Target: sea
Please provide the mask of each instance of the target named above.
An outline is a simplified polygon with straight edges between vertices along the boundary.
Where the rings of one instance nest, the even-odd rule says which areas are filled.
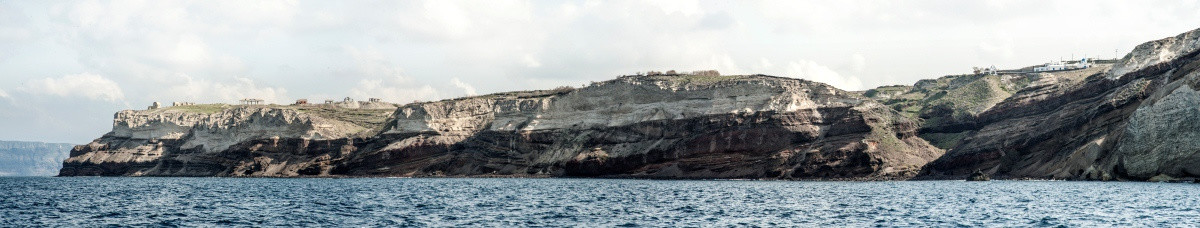
[[[815,181],[585,179],[451,178],[191,178],[125,177],[0,177],[0,227],[99,227],[122,226],[145,227],[575,227],[1107,227],[1194,227],[1200,224],[1200,184],[1182,183],[1034,181],[991,181],[987,182],[937,181],[835,182]]]

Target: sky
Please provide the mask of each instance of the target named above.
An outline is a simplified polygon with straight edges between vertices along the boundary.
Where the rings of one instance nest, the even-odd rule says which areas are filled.
[[[111,130],[113,112],[129,109],[144,109],[153,102],[235,103],[241,98],[255,98],[284,105],[298,99],[378,98],[398,104],[508,91],[577,86],[649,70],[717,70],[724,74],[763,74],[808,79],[855,91],[886,85],[910,85],[921,79],[970,72],[972,66],[1023,67],[1061,59],[1122,56],[1137,44],[1174,35],[1200,27],[1200,1],[634,1],[70,1],[0,1],[0,140],[86,143]]]

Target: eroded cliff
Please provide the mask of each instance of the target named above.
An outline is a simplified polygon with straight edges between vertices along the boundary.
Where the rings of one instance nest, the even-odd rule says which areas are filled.
[[[273,176],[321,175],[376,176],[595,176],[663,178],[711,178],[878,179],[907,178],[917,174],[919,168],[943,153],[916,136],[917,123],[872,100],[816,82],[760,75],[738,76],[669,75],[665,76],[627,76],[577,89],[515,92],[405,105],[395,109],[383,122],[343,121],[340,114],[318,115],[312,111],[345,112],[346,108],[313,109],[294,106],[221,106],[205,112],[172,109],[118,112],[112,132],[90,144],[75,148],[60,175]]]
[[[353,141],[369,134],[375,125],[381,124],[391,113],[390,109],[299,108],[295,107],[263,106],[201,105],[137,111],[131,110],[118,112],[115,116],[113,130],[87,145],[75,146],[59,175],[66,176],[91,175],[216,176],[243,175],[283,176],[298,175],[316,164],[328,161],[353,150]],[[375,114],[376,123],[363,123],[332,117],[326,112],[333,112],[348,117]]]
[[[680,76],[628,76],[570,91],[544,91],[502,94],[404,106],[398,110],[395,126],[380,137],[396,139],[379,149],[361,152],[346,166],[345,173],[355,175],[478,175],[618,176],[664,178],[904,178],[914,174],[921,165],[939,156],[942,152],[915,136],[916,123],[875,102],[821,83],[768,76]]]
[[[1197,145],[1197,123],[1200,119],[1200,97],[1195,93],[1200,77],[1197,53],[1200,29],[1176,36],[1139,45],[1134,51],[1117,62],[1110,70],[1089,72],[1076,79],[1036,82],[978,115],[976,124],[946,155],[930,165],[929,176],[964,176],[974,170],[983,170],[1001,178],[1104,179],[1143,180],[1190,179],[1200,176],[1200,149]]]
[[[958,75],[920,81],[912,86],[886,86],[860,93],[843,91],[817,82],[761,75],[723,76],[679,75],[625,76],[579,88],[502,93],[396,106],[390,104],[269,106],[202,105],[138,111],[122,111],[115,116],[113,131],[89,144],[75,147],[59,175],[200,176],[545,176],[675,178],[881,179],[930,178],[962,178],[976,172],[998,178],[1078,179],[1091,180],[1153,180],[1196,179],[1200,173],[1200,41],[1200,29],[1176,36],[1143,44],[1122,59],[1084,69],[1049,72]]]

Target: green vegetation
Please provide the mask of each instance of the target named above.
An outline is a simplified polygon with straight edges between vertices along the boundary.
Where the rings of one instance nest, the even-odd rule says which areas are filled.
[[[878,100],[904,115],[910,117],[916,117],[922,119],[925,127],[933,127],[954,124],[972,120],[976,116],[989,108],[1002,101],[1031,83],[1030,78],[1026,75],[951,75],[936,79],[922,80],[912,87],[904,86],[884,86],[864,92],[864,96]]]
[[[724,76],[720,75],[679,75],[677,76],[658,76],[673,82],[677,82],[686,85],[707,85],[722,81],[738,79],[742,78],[745,76],[729,75]]]
[[[904,94],[912,90],[912,86],[893,85],[891,86],[882,86],[874,89],[870,89],[864,92],[863,95],[870,98],[876,99],[883,98],[885,99]]]
[[[917,135],[929,142],[933,145],[939,148],[947,150],[951,149],[957,146],[961,141],[961,140],[972,132],[960,132],[956,133],[928,133]]]
[[[231,105],[225,104],[197,104],[195,105],[177,106],[165,108],[167,110],[171,110],[187,112],[205,114],[212,114],[220,112],[228,108],[231,108]]]
[[[331,106],[317,105],[296,106],[290,105],[272,105],[253,106],[256,107],[266,107],[278,109],[291,109],[299,112],[317,116],[321,118],[345,122],[368,129],[370,129],[359,134],[370,135],[383,131],[390,122],[394,109],[365,109],[343,108]],[[207,114],[212,114],[221,112],[225,110],[244,106],[240,105],[220,104],[198,104],[196,105],[176,106],[157,109],[163,111],[178,111],[190,113]]]
[[[922,121],[922,128],[929,129],[954,130],[953,126],[972,122],[980,114],[1031,84],[1033,75],[1025,75],[1005,74],[1007,75],[950,75],[935,79],[921,80],[913,86],[885,86],[865,91],[864,96],[875,99],[888,106],[902,115]],[[944,149],[954,148],[970,131],[951,133],[928,133],[919,135],[935,146]]]
[[[1013,95],[1000,86],[999,76],[994,75],[991,75],[970,81],[964,85],[948,90],[940,92],[926,101],[926,108],[922,111],[923,116],[930,116],[939,114],[930,112],[942,111],[946,110],[950,111],[949,117],[955,120],[961,120],[972,117],[982,112],[1006,98]]]

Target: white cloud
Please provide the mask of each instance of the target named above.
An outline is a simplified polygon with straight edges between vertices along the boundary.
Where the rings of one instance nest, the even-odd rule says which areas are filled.
[[[345,52],[352,57],[356,65],[356,69],[360,74],[361,77],[394,78],[405,81],[401,74],[402,70],[396,65],[389,61],[389,58],[377,49],[373,48],[360,49],[355,47],[345,47]]]
[[[765,69],[773,68],[774,66],[774,64],[766,58],[760,58],[759,65],[760,68]]]
[[[978,44],[977,48],[982,57],[987,60],[998,61],[1015,57],[1015,51],[1016,47],[1011,36],[1002,35],[998,35],[986,41],[982,41]]]
[[[471,96],[476,95],[476,91],[474,87],[469,84],[462,82],[459,78],[455,77],[456,78],[452,78],[451,82],[455,85],[455,87],[462,89],[466,95]]]
[[[185,74],[181,74],[174,77],[176,84],[167,87],[163,90],[159,91],[156,98],[171,99],[171,101],[235,103],[240,99],[251,98],[261,99],[268,103],[286,104],[291,103],[287,94],[287,90],[282,88],[263,86],[258,85],[254,80],[247,78],[237,77],[224,81],[213,81],[201,78],[197,79],[191,76]]]
[[[404,103],[416,100],[430,100],[438,98],[437,90],[427,84],[423,85],[415,84],[412,79],[403,75],[403,70],[391,60],[390,56],[386,55],[375,48],[367,48],[345,47],[343,51],[351,57],[355,65],[355,71],[359,74],[352,76],[361,78],[356,85],[347,92],[349,96],[361,99],[370,98],[379,98],[389,102]]]
[[[125,98],[124,92],[116,82],[99,75],[88,73],[69,75],[57,78],[47,78],[31,80],[26,83],[22,90],[31,94],[52,95],[62,97],[73,97],[114,102],[122,100]]]
[[[644,3],[658,7],[663,13],[668,15],[676,13],[686,16],[691,16],[703,14],[704,12],[699,5],[699,2],[695,0],[658,0],[654,1],[645,1]]]
[[[852,56],[850,65],[853,70],[860,73],[866,70],[866,58],[860,53],[856,53],[852,55]]]
[[[9,98],[10,96],[9,94],[4,91],[5,90],[0,89],[0,98]]]
[[[844,76],[829,68],[812,61],[802,60],[797,60],[789,63],[786,70],[787,75],[791,76],[828,84],[847,91],[859,90],[864,89],[861,80],[856,77],[850,76]]]
[[[402,103],[406,103],[412,101],[426,101],[438,98],[437,91],[429,85],[417,86],[410,85],[397,77],[387,79],[364,79],[360,80],[357,86],[353,88],[348,92],[351,97],[368,98],[380,98],[387,102]]]
[[[411,39],[441,42],[483,40],[499,38],[503,36],[519,35],[528,31],[533,21],[532,16],[532,4],[522,1],[491,1],[473,2],[451,1],[424,1],[420,2],[406,2],[420,5],[408,5],[402,6],[399,12],[394,12],[393,23],[400,29],[401,35]]]
[[[542,64],[531,54],[526,54],[523,60],[526,66],[530,68],[536,68],[541,66]]]

